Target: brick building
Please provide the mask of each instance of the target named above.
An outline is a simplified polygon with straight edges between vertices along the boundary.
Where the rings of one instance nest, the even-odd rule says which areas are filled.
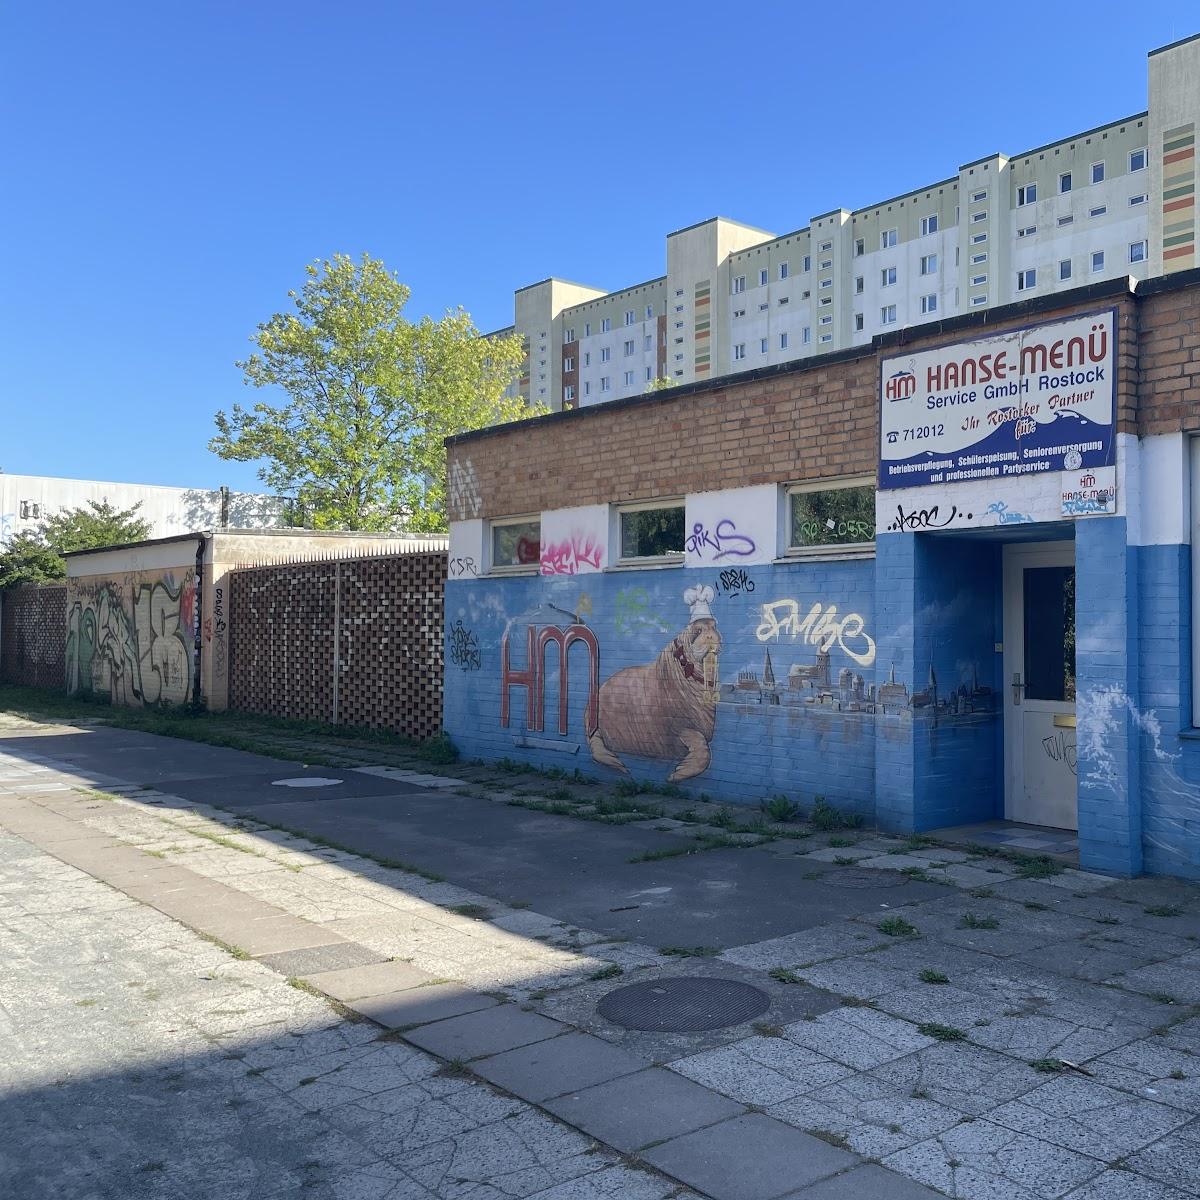
[[[1081,865],[1092,870],[1200,876],[1200,718],[1193,710],[1193,671],[1200,668],[1190,548],[1200,482],[1200,269],[1144,281],[1112,280],[888,334],[830,354],[459,436],[448,443],[452,517],[447,617],[445,728],[466,755],[519,760],[615,780],[627,775],[752,804],[781,792],[809,806],[818,797],[893,830],[920,831],[1008,819],[1014,845],[1045,844],[1024,826],[1077,831]]]

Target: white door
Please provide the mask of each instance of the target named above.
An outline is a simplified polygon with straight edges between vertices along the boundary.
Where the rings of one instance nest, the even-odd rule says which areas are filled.
[[[1005,545],[1004,550],[1004,732],[1006,767],[1005,818],[1037,825],[1070,829],[1078,829],[1075,697],[1075,563],[1073,542]]]

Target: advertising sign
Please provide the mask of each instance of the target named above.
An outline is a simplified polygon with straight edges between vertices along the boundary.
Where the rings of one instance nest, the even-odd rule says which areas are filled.
[[[1116,309],[1111,309],[1063,320],[1024,327],[983,338],[887,358],[881,361],[880,393],[881,429],[879,480],[880,490],[1064,471],[1077,472],[1115,465],[1115,419]]]

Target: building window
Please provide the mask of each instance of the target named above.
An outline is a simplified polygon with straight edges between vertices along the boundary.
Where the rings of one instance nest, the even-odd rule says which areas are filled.
[[[984,244],[987,240],[987,232],[972,235],[971,241],[973,245]]]
[[[630,326],[635,323],[636,315],[633,310],[627,310],[624,315],[625,326]]]
[[[971,305],[975,307],[986,305],[987,301],[987,296],[985,295],[973,296],[971,300]]]
[[[1089,209],[1089,217],[1094,218],[1100,217],[1105,215],[1107,211],[1106,205],[1101,205]]]
[[[984,286],[987,282],[988,276],[985,274],[979,274],[972,277],[971,282],[971,286]]]
[[[1068,258],[1059,261],[1059,277],[1060,281],[1066,281],[1071,279],[1072,275],[1072,260]]]
[[[1091,177],[1091,184],[1097,184],[1103,182],[1105,175],[1105,165],[1102,161],[1092,164],[1090,169]]]
[[[882,231],[880,235],[880,249],[885,249],[896,246],[898,241],[898,230],[894,228],[888,230]]]
[[[832,248],[832,241],[825,241],[820,244],[819,248],[820,252],[824,253],[830,251]]]
[[[574,401],[575,397],[575,389],[574,385],[564,385],[563,392],[563,399],[564,403],[570,403]]]
[[[682,503],[657,502],[652,505],[621,507],[618,511],[617,517],[619,533],[620,561],[653,560],[673,561],[683,559],[685,532],[684,507]]]
[[[603,376],[600,380],[600,392],[607,392],[611,390],[611,380],[609,376]]]
[[[938,266],[938,256],[935,254],[923,255],[920,260],[920,275],[930,275],[936,273]]]
[[[897,281],[897,269],[894,267],[889,267],[881,270],[881,282],[880,286],[883,287],[894,285]]]
[[[653,305],[647,305],[645,311],[645,316],[647,320],[651,320],[654,316]]]
[[[855,294],[863,294],[865,282],[863,276],[857,276],[855,279]]]
[[[575,331],[574,328],[569,328],[564,330],[564,335],[563,340],[564,344],[569,344],[576,341]]]
[[[590,322],[586,322],[584,326],[584,337],[591,337],[591,326]]]
[[[648,382],[652,381],[654,377],[654,369],[649,366],[645,368],[645,380]]]
[[[1036,269],[1026,269],[1028,270],[1019,271],[1017,277],[1017,291],[1029,290],[1036,287]]]
[[[733,358],[735,361],[742,360],[746,357],[746,348],[745,343],[738,343],[733,346]]]
[[[921,296],[921,310],[922,314],[931,314],[937,312],[937,293]]]
[[[806,345],[811,343],[811,327],[803,327],[802,332],[802,344]]]
[[[765,286],[768,282],[768,271],[765,269],[760,269],[759,274],[759,286]]]
[[[832,324],[832,315],[823,315],[819,317],[818,324],[821,326],[827,326]]]
[[[820,281],[819,285],[819,289],[831,288],[833,285],[833,281],[831,278],[827,278]]]
[[[653,334],[646,334],[643,339],[643,348],[647,353],[653,349]]]
[[[610,361],[611,355],[611,349],[608,347],[602,347],[600,350],[600,362],[604,363]]]
[[[585,381],[583,384],[583,396],[585,397],[590,396],[591,392],[591,385],[590,381]]]
[[[841,550],[869,550],[875,542],[875,489],[873,481],[855,480],[849,484],[841,483],[831,487],[802,485],[787,489],[789,516],[787,550],[789,554],[808,554]]]
[[[624,371],[624,385],[629,386],[633,385],[635,381],[635,372],[631,370]]]
[[[606,333],[611,331],[611,318],[603,318],[601,324],[601,332]]]
[[[591,365],[591,351],[583,353],[583,366],[587,367]]]
[[[758,305],[758,311],[763,312],[769,310],[769,303],[764,301]]]
[[[789,303],[790,297],[785,296],[779,298],[777,302],[779,306],[784,306]]]
[[[920,224],[921,236],[926,236],[937,232],[938,228],[938,216],[935,214],[921,218]]]
[[[1059,190],[1060,194],[1069,193],[1072,189],[1072,172],[1066,172],[1059,175]]]
[[[865,252],[865,240],[861,238],[855,240],[854,251],[855,257],[863,256]]]
[[[526,517],[516,519],[490,522],[491,567],[492,571],[510,571],[536,569],[540,560],[540,518]]]
[[[863,331],[865,318],[863,313],[856,313],[854,319],[856,331]]]
[[[631,339],[625,341],[623,347],[625,356],[630,356],[634,354],[636,345],[635,340]]]
[[[779,277],[780,281],[788,279],[789,274],[789,264],[786,262],[781,262],[778,267]]]
[[[802,262],[802,270],[808,273],[811,269],[811,255],[804,255]]]
[[[981,211],[974,213],[971,218],[973,223],[979,223],[987,220],[988,215],[987,210],[981,210]]]
[[[746,287],[746,277],[743,275],[734,278],[732,282],[732,294],[740,294],[744,292]]]
[[[1094,251],[1091,255],[1091,269],[1093,273],[1103,271],[1105,264],[1105,253],[1102,251]]]
[[[1139,194],[1130,197],[1128,202],[1129,206],[1137,206],[1145,203],[1147,199],[1146,194]]]
[[[819,339],[820,344],[828,344],[832,342],[832,334],[822,334]]]
[[[1022,206],[1036,202],[1037,196],[1037,188],[1036,183],[1018,186],[1017,190],[1017,205]]]
[[[1017,229],[1017,237],[1022,238],[1036,234],[1036,226],[1029,226]]]
[[[986,190],[980,190],[972,194],[972,203],[978,203],[986,200],[988,194]]]
[[[1130,244],[1129,249],[1129,259],[1130,263],[1144,262],[1146,258],[1147,248],[1147,243],[1144,239]]]
[[[881,307],[880,323],[884,325],[895,323],[897,319],[897,306],[894,304]]]
[[[565,356],[562,365],[562,370],[568,372],[575,370],[575,360],[573,356]]]
[[[988,256],[986,251],[981,253],[978,253],[971,256],[971,263],[974,265],[980,265],[987,262]]]
[[[1145,147],[1129,153],[1129,172],[1135,172],[1140,171],[1145,169],[1147,164],[1147,153]]]
[[[1057,225],[1060,227],[1072,224],[1073,222],[1073,215],[1065,215],[1057,218]]]
[[[788,348],[788,332],[784,332],[779,335],[779,350],[785,350]]]
[[[765,337],[760,339],[760,354],[767,354],[769,347],[769,339]]]

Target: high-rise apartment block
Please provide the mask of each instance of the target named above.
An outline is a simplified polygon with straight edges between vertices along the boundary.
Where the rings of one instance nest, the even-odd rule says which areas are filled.
[[[658,379],[685,383],[792,361],[870,342],[874,335],[1116,277],[1168,274],[1195,266],[1195,128],[1200,121],[1200,39],[1200,34],[1149,53],[1147,110],[1018,154],[995,153],[965,164],[947,178],[856,210],[837,208],[813,217],[805,227],[781,236],[720,216],[666,235],[666,274],[612,293],[552,278],[516,291],[514,326],[528,347],[518,391],[529,401],[556,410],[642,394]]]

